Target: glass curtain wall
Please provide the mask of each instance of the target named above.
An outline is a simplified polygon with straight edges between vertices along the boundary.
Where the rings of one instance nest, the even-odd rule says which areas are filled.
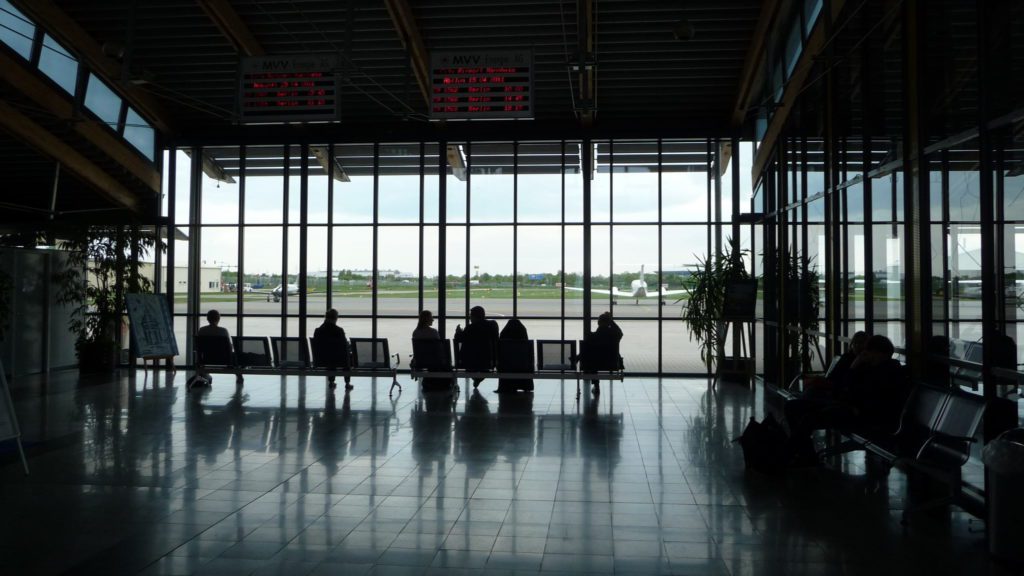
[[[512,315],[523,319],[532,339],[582,339],[589,318],[592,330],[600,313],[611,310],[625,333],[621,348],[628,371],[635,373],[705,373],[705,368],[680,316],[690,268],[730,237],[732,213],[731,166],[717,169],[722,142],[705,140],[554,141],[331,143],[300,145],[212,147],[173,151],[175,178],[168,180],[167,216],[188,238],[176,243],[176,326],[182,343],[210,308],[219,310],[229,331],[243,336],[310,336],[327,309],[335,307],[349,336],[386,338],[406,366],[418,311],[433,310],[446,337],[467,320],[469,308],[480,305],[501,324]],[[584,263],[590,260],[590,310],[584,310]],[[744,249],[754,250],[753,228],[744,230]],[[590,226],[591,254],[584,253],[585,227]],[[591,214],[584,214],[584,193],[590,188]],[[584,155],[593,159],[593,172],[584,174]],[[751,154],[747,153],[739,170],[749,174]]]
[[[984,396],[989,402],[980,436],[985,441],[1023,421],[1016,398],[1023,375],[1019,368],[1024,348],[1020,319],[1024,311],[1024,219],[1024,107],[1021,60],[1024,8],[1018,3],[966,3],[941,0],[894,9],[889,3],[869,1],[843,18],[845,30],[833,41],[832,60],[823,58],[786,120],[781,136],[763,156],[752,210],[764,212],[766,299],[764,357],[788,360],[765,368],[766,380],[783,383],[797,370],[821,366],[797,357],[793,340],[815,336],[828,357],[839,352],[856,329],[890,337],[915,380]],[[789,281],[802,275],[820,286],[815,327],[803,322],[811,311],[800,302],[811,286]],[[967,487],[984,488],[979,444],[963,473]],[[916,19],[916,37],[904,38],[907,19]]]

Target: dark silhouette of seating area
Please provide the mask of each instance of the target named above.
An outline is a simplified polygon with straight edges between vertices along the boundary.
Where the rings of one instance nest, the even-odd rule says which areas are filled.
[[[534,380],[577,379],[577,398],[580,394],[579,380],[592,380],[595,384],[603,380],[623,380],[623,363],[618,351],[619,330],[611,339],[602,337],[602,327],[582,341],[562,340],[530,340],[525,324],[516,318],[511,318],[500,332],[496,321],[487,320],[481,307],[475,319],[455,340],[442,339],[431,326],[433,319],[428,310],[422,313],[412,339],[413,355],[409,370],[412,377],[419,380],[424,391],[450,391],[456,389],[456,378],[471,378],[476,386],[485,378],[498,377],[497,393],[530,392],[534,387]],[[310,337],[229,336],[226,329],[199,331],[193,340],[197,375],[206,384],[212,383],[212,374],[235,374],[238,386],[242,386],[245,374],[318,375],[326,377],[332,389],[336,377],[344,377],[347,391],[352,389],[351,378],[392,375],[392,390],[401,388],[397,380],[399,358],[391,352],[387,338],[348,338],[337,323],[337,311],[328,310],[323,325]]]
[[[894,356],[895,349],[887,337],[859,332],[851,340],[849,350],[834,359],[824,376],[802,376],[803,390],[798,394],[793,392],[796,382],[778,392],[787,398],[783,410],[790,434],[788,455],[794,465],[816,465],[827,458],[858,450],[869,452],[881,466],[869,470],[872,485],[879,486],[894,465],[902,465],[941,483],[945,488],[941,496],[904,509],[902,519],[905,525],[915,513],[953,503],[980,515],[975,501],[964,497],[961,469],[968,461],[989,404],[985,398],[962,391],[953,383],[951,366],[938,361],[923,374],[924,381],[914,382]],[[815,452],[811,433],[822,429],[842,438]],[[934,353],[949,353],[949,340],[939,336],[930,343]]]

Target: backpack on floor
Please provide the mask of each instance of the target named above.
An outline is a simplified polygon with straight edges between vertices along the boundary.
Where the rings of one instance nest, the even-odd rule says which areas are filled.
[[[786,467],[789,449],[788,434],[770,413],[759,423],[752,416],[742,435],[733,441],[739,443],[742,449],[746,468],[768,474],[778,473]]]

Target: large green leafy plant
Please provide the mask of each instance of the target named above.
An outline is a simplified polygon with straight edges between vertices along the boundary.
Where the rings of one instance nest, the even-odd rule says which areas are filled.
[[[787,337],[786,355],[789,360],[799,363],[801,370],[810,370],[813,355],[819,345],[816,334],[819,328],[820,273],[814,259],[800,254],[794,251],[788,251],[781,257],[777,255],[776,266],[780,267],[784,260],[785,266],[784,275],[780,269],[779,275],[784,277],[785,303],[786,307],[785,314],[787,325],[796,329],[796,336]]]
[[[58,302],[73,306],[69,326],[76,334],[76,352],[81,366],[102,369],[111,367],[121,344],[120,339],[126,311],[126,298],[129,293],[151,292],[151,281],[141,273],[143,259],[157,246],[157,241],[152,235],[141,232],[138,227],[110,227],[84,226],[63,231],[58,245],[68,256],[65,266],[55,274],[59,285]]]
[[[698,345],[701,359],[711,371],[725,346],[725,323],[722,318],[725,304],[726,287],[734,281],[751,279],[750,275],[744,265],[743,258],[749,251],[732,248],[731,242],[726,242],[727,250],[700,260],[692,268],[689,282],[684,287],[687,295],[682,299],[687,302],[681,317]]]

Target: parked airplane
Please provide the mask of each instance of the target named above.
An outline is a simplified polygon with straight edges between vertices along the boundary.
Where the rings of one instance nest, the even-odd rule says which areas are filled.
[[[685,290],[669,290],[665,289],[657,290],[650,290],[645,279],[645,273],[644,266],[641,266],[639,278],[632,281],[630,287],[629,291],[620,291],[617,286],[609,290],[592,288],[590,291],[593,293],[609,295],[616,297],[626,297],[635,299],[637,305],[640,298],[650,298],[682,294],[686,292]],[[570,287],[565,287],[569,290],[578,291],[584,291],[584,288]],[[665,304],[664,300],[661,300],[661,305]]]
[[[267,295],[267,301],[279,302],[282,298],[282,286],[279,285],[270,291],[254,291],[257,293],[262,293]],[[286,296],[297,296],[299,293],[299,289],[297,284],[287,284],[286,291],[287,289]]]

